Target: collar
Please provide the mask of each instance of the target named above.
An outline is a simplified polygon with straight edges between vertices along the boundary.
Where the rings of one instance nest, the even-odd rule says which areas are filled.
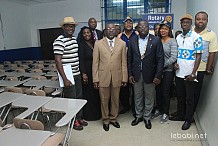
[[[184,37],[191,37],[192,31],[192,29],[190,29],[188,33],[184,36],[182,32],[181,36]]]
[[[149,36],[149,34],[143,39],[139,37],[141,36],[137,37],[140,38],[138,39],[144,41],[148,40]]]
[[[134,34],[136,34],[135,30],[132,30],[132,32],[130,36]],[[127,36],[124,30],[122,33],[123,34],[126,36]]]
[[[65,37],[63,38],[73,38],[74,36],[73,35],[70,37],[68,37],[66,33],[61,34]]]
[[[106,38],[109,44],[110,41],[113,41],[114,44],[115,40],[115,37],[111,40],[106,37]]]
[[[211,30],[210,29],[206,27],[203,31],[199,33],[200,35],[206,32],[210,32]],[[193,32],[195,28],[195,27],[194,25],[192,28]]]

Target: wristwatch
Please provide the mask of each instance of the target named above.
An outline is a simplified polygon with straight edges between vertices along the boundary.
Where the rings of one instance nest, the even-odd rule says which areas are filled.
[[[191,77],[194,78],[195,78],[195,74],[191,74]]]

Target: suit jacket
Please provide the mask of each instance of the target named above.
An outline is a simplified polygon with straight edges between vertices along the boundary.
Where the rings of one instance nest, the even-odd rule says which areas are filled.
[[[148,84],[153,82],[153,79],[156,78],[160,79],[161,81],[164,64],[164,55],[163,46],[161,40],[157,37],[153,35],[149,34],[148,42],[147,43],[147,47],[143,59],[141,59],[141,56],[139,48],[139,37],[138,35],[131,38],[129,44],[128,53],[127,51],[128,57],[128,72],[129,76],[133,76],[136,82],[137,80],[138,82],[140,75],[141,71],[142,73],[144,82]]]
[[[115,38],[114,47],[112,51],[111,50],[107,40],[105,36],[104,38],[98,41],[96,41],[93,52],[93,64],[92,68],[93,76],[93,82],[99,82],[99,87],[108,87],[112,82],[113,87],[120,87],[122,83],[122,82],[126,82],[128,81],[127,64],[127,60],[126,47],[125,42],[117,38]]]
[[[103,32],[97,29],[95,29],[97,34],[98,40],[101,40],[103,37]]]

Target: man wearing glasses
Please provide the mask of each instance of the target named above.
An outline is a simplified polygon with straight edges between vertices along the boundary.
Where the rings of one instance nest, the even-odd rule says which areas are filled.
[[[135,108],[136,114],[136,118],[132,121],[131,126],[135,126],[144,120],[145,126],[147,129],[151,129],[152,127],[150,119],[151,119],[151,113],[153,109],[155,96],[155,86],[159,84],[161,79],[162,74],[164,65],[164,55],[163,48],[161,40],[157,37],[149,33],[149,26],[147,20],[140,20],[138,23],[138,27],[139,35],[135,36],[130,39],[129,46],[127,54],[128,58],[128,69],[129,81],[132,85],[133,83],[134,93]]]
[[[109,124],[113,124],[112,125],[117,128],[121,128],[118,122],[117,121],[118,112],[119,108],[119,97],[120,87],[122,86],[126,86],[127,81],[128,83],[127,66],[126,49],[125,42],[117,38],[115,38],[116,34],[116,29],[114,24],[111,23],[106,25],[105,32],[106,37],[96,42],[95,45],[93,52],[93,64],[92,68],[93,72],[93,81],[94,87],[95,89],[99,89],[99,92],[101,100],[101,108],[103,125],[103,129],[106,131],[110,130],[109,129]],[[109,107],[110,104],[110,109]]]

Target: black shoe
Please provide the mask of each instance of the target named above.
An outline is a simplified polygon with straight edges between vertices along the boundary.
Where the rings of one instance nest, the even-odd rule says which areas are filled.
[[[147,129],[151,129],[152,126],[150,120],[144,120],[145,126]]]
[[[171,112],[171,116],[175,116],[173,117],[177,116],[177,112],[173,112],[172,114]]]
[[[143,121],[143,118],[136,118],[132,121],[131,125],[134,126],[138,125],[139,123]]]
[[[124,114],[128,111],[130,110],[126,108],[125,108],[123,109],[118,113],[120,114]]]
[[[78,120],[76,119],[73,126],[73,129],[78,130],[83,130],[83,126],[79,124]]]
[[[103,124],[103,128],[105,131],[109,131],[109,124]]]
[[[190,122],[185,121],[185,122],[182,126],[182,130],[188,130],[190,128],[191,124]]]
[[[88,122],[82,119],[77,121],[79,122],[79,124],[83,126],[87,126],[88,124]]]
[[[110,122],[110,125],[111,123],[114,127],[119,128],[120,128],[120,124],[117,122]]]
[[[184,118],[179,116],[174,116],[176,117],[169,117],[169,120],[174,121],[184,121]]]

